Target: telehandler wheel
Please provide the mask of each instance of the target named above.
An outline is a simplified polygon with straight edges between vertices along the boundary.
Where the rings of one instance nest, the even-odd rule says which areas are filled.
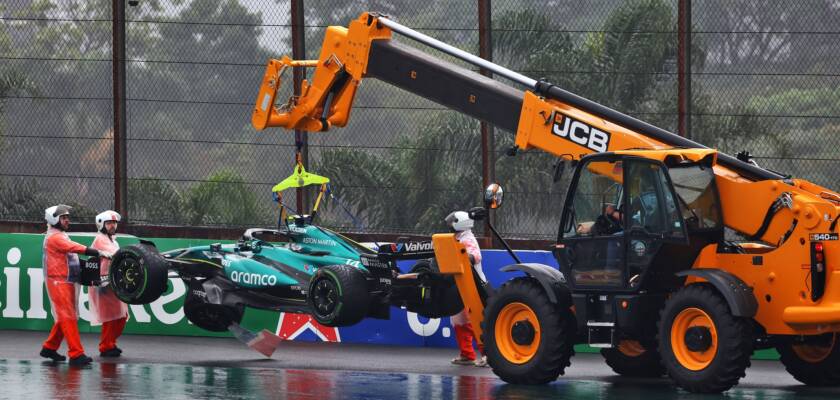
[[[840,386],[840,333],[830,333],[818,336],[806,338],[805,342],[797,342],[792,339],[778,345],[777,349],[781,357],[781,361],[791,375],[800,382],[814,386]]]
[[[506,283],[489,298],[482,324],[482,339],[489,364],[496,375],[507,382],[517,384],[543,384],[556,380],[570,364],[570,358],[573,354],[573,343],[574,333],[570,328],[574,326],[574,317],[570,310],[560,310],[552,304],[540,283],[532,278],[516,278]]]
[[[616,348],[602,349],[601,353],[604,358],[606,363],[611,367],[613,371],[620,375],[634,377],[660,377],[665,374],[665,370],[661,363],[661,358],[658,352],[653,346],[644,346],[636,340],[621,340]]]
[[[671,378],[681,387],[691,392],[702,393],[716,393],[728,390],[744,376],[746,368],[750,365],[750,357],[753,351],[753,336],[750,319],[733,316],[724,298],[711,286],[704,284],[694,284],[683,288],[668,300],[662,312],[659,329],[659,347],[663,364]]]

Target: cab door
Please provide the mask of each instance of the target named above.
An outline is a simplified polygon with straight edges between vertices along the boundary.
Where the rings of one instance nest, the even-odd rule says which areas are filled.
[[[606,214],[608,210],[622,210],[624,201],[623,174],[623,166],[620,158],[614,157],[603,159],[594,159],[582,162],[578,168],[567,198],[557,255],[561,268],[574,287],[581,288],[622,288],[626,279],[625,267],[626,245],[623,221],[612,219]]]
[[[638,289],[648,268],[663,244],[687,241],[685,227],[667,171],[666,167],[658,161],[626,156],[602,155],[584,159],[579,166],[568,195],[561,228],[557,254],[559,265],[575,289],[600,289],[633,291]],[[617,210],[618,214],[612,214],[611,210]],[[610,219],[610,213],[618,218]]]
[[[626,250],[627,282],[630,288],[638,288],[641,284],[646,272],[664,245],[687,243],[686,228],[665,166],[657,162],[644,159],[627,159],[624,164],[626,168],[625,174],[626,202],[626,232],[627,246]]]

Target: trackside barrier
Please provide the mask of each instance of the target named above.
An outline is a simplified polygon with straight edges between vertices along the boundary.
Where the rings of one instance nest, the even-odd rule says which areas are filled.
[[[427,319],[398,308],[392,308],[390,320],[367,319],[354,326],[339,328],[323,327],[305,315],[247,309],[242,325],[253,330],[266,328],[289,340],[306,341],[325,341],[414,346],[455,347],[454,334],[449,318]],[[48,331],[53,323],[47,296],[44,289],[41,265],[43,234],[0,234],[0,329]],[[163,296],[151,304],[129,306],[130,317],[124,333],[133,334],[226,337],[230,334],[209,332],[193,326],[184,316],[183,304],[186,287],[180,279],[170,277],[170,284]],[[517,274],[500,272],[500,268],[513,262],[510,256],[503,250],[484,250],[482,263],[485,274],[495,288]],[[151,238],[160,251],[221,242],[229,244],[233,241],[191,239]],[[100,328],[90,324],[90,310],[86,289],[83,289],[79,300],[80,332],[98,332]],[[517,251],[517,255],[525,262],[541,263],[556,267],[557,263],[549,251]],[[93,241],[94,234],[70,234],[72,240],[88,245]],[[138,238],[121,234],[117,239],[122,247],[139,242]],[[760,358],[777,358],[775,351],[755,353]],[[400,262],[399,267],[405,271],[411,267],[413,261]],[[578,351],[594,351],[584,346],[578,346]]]

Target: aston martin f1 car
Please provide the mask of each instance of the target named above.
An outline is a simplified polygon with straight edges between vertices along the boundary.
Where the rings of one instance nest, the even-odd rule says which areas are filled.
[[[430,318],[454,315],[464,307],[452,278],[438,273],[431,242],[388,243],[372,249],[331,230],[311,224],[311,216],[291,216],[282,229],[248,229],[236,244],[216,244],[159,252],[151,241],[123,248],[114,255],[108,282],[121,300],[130,304],[144,304],[152,302],[166,292],[169,276],[182,278],[188,287],[184,308],[185,315],[195,326],[212,331],[224,331],[241,321],[246,307],[287,312],[311,314],[319,323],[329,326],[350,326],[367,317],[388,319],[391,306],[402,307]],[[412,268],[404,272],[396,264],[401,259],[416,260]]]

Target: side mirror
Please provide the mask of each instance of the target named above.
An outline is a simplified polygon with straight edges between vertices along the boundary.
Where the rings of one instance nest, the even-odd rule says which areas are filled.
[[[493,183],[488,186],[485,191],[484,196],[484,201],[486,209],[494,209],[498,208],[502,205],[503,195],[503,190],[501,186],[497,183]]]

